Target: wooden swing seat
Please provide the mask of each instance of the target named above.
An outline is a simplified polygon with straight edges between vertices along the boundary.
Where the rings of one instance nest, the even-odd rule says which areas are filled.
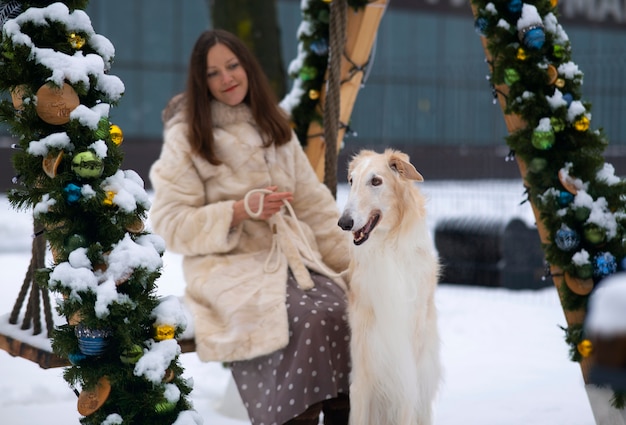
[[[38,364],[43,369],[45,369],[70,366],[70,364],[68,360],[57,355],[50,351],[43,348],[34,346],[28,343],[7,335],[0,334],[0,349],[4,350],[10,355],[14,357],[20,357]],[[182,353],[195,352],[195,341],[191,339],[178,340]]]

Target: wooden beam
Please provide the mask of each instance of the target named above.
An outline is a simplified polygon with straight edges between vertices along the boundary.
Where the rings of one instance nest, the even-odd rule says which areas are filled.
[[[357,96],[363,80],[363,71],[367,64],[378,32],[378,28],[387,4],[387,0],[374,0],[358,12],[350,8],[347,15],[346,32],[346,42],[341,65],[340,110],[340,121],[347,125],[350,119]],[[320,181],[324,181],[325,145],[323,134],[323,128],[316,122],[312,122],[309,128],[305,151]],[[337,148],[339,151],[346,129],[339,129],[337,139]],[[324,104],[326,93],[322,91],[319,101],[320,109]]]
[[[17,357],[21,357],[27,360],[37,363],[40,367],[44,369],[68,366],[69,362],[49,351],[36,347],[12,337],[0,334],[0,348],[12,356]]]
[[[69,361],[45,349],[36,347],[27,343],[10,336],[0,334],[0,349],[5,351],[10,355],[14,357],[20,357],[38,364],[41,368],[45,369],[61,367],[65,367],[70,365]],[[191,339],[178,340],[182,353],[195,352],[195,342],[193,338]]]

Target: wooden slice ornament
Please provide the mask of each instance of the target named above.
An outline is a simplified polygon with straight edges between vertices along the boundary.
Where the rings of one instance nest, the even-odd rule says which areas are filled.
[[[70,114],[80,103],[79,97],[72,87],[65,82],[61,88],[57,87],[51,84],[46,84],[40,87],[36,94],[37,99],[36,110],[39,117],[47,123],[54,125],[62,125],[68,123],[70,119]]]
[[[571,291],[578,295],[582,296],[587,295],[592,291],[594,284],[591,278],[587,279],[583,279],[575,277],[570,274],[566,272],[564,275],[564,279],[566,284]]]
[[[23,99],[26,93],[26,86],[24,85],[19,85],[12,89],[11,92],[12,102],[15,109],[18,110],[23,110],[24,108],[23,103]]]
[[[42,167],[45,173],[51,178],[56,177],[58,168],[60,164],[63,157],[64,152],[60,151],[57,155],[49,154],[43,159],[42,163]]]
[[[77,408],[79,413],[84,416],[89,416],[98,410],[106,401],[110,395],[111,387],[110,383],[107,377],[101,377],[94,388],[83,390],[80,394],[78,398]]]
[[[168,368],[165,372],[165,374],[162,380],[162,382],[167,383],[169,383],[173,381],[176,376],[175,372],[171,369]]]
[[[570,193],[574,195],[578,194],[578,188],[576,184],[575,179],[570,176],[564,169],[560,169],[558,173],[558,178],[563,187]]]
[[[144,223],[141,219],[137,218],[137,219],[127,224],[125,228],[131,233],[140,233],[144,231],[145,227]]]
[[[547,81],[549,85],[555,84],[558,78],[558,70],[554,66],[550,64],[547,69]]]
[[[82,322],[83,316],[81,311],[77,311],[68,318],[68,324],[72,326],[75,326]]]

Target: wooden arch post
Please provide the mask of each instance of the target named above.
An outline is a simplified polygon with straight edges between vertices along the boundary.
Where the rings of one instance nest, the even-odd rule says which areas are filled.
[[[609,389],[601,389],[589,384],[589,375],[591,367],[591,357],[583,357],[580,362],[580,366],[591,408],[597,425],[626,425],[626,420],[620,412],[611,406]],[[519,115],[506,113],[506,99],[510,90],[506,84],[498,84],[494,86],[498,102],[503,112],[505,122],[508,132],[512,134],[527,128],[527,124]],[[529,199],[535,220],[541,243],[546,244],[552,244],[551,240],[536,205]],[[563,307],[564,314],[568,327],[580,326],[584,324],[586,313],[584,309],[572,311]],[[560,298],[564,292],[560,288],[566,284],[563,269],[550,263],[550,274]],[[487,38],[481,35],[480,38],[491,73],[494,60],[489,50]],[[526,185],[527,164],[517,155],[516,160],[522,179]],[[471,4],[473,15],[477,19],[477,10],[475,5]],[[562,297],[560,303],[564,305]]]
[[[357,95],[363,80],[363,70],[367,65],[377,33],[379,25],[387,5],[387,0],[374,0],[359,11],[349,10],[347,15],[345,48],[341,60],[340,114],[339,119],[341,123],[347,124],[350,118]],[[326,144],[324,140],[324,130],[317,121],[310,123],[305,151],[320,181],[324,181]],[[345,126],[338,129],[337,140],[337,152],[340,148],[345,132]],[[320,108],[325,103],[326,88],[321,94],[319,101]]]

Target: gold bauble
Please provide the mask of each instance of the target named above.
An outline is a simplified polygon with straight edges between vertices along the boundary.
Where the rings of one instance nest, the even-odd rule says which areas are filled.
[[[553,8],[557,7],[558,3],[558,0],[550,0],[550,1],[552,8]]]
[[[110,133],[111,139],[113,143],[119,146],[123,142],[124,138],[123,133],[120,127],[114,124],[113,123],[110,127]]]
[[[590,356],[593,350],[593,347],[592,342],[586,339],[577,344],[577,349],[583,358],[586,358]]]
[[[310,99],[315,100],[316,100],[319,98],[320,94],[321,93],[317,90],[311,89],[308,93]]]
[[[563,88],[565,85],[565,80],[562,78],[557,78],[554,83],[556,87],[561,88]]]
[[[73,33],[71,33],[68,38],[68,40],[71,46],[75,49],[81,49],[84,45],[86,41],[85,38],[77,34]]]
[[[588,130],[590,125],[590,120],[585,115],[578,120],[574,123],[574,128],[579,131],[583,132]]]
[[[522,48],[518,48],[517,53],[517,59],[523,61],[527,59],[527,56],[525,50]]]

